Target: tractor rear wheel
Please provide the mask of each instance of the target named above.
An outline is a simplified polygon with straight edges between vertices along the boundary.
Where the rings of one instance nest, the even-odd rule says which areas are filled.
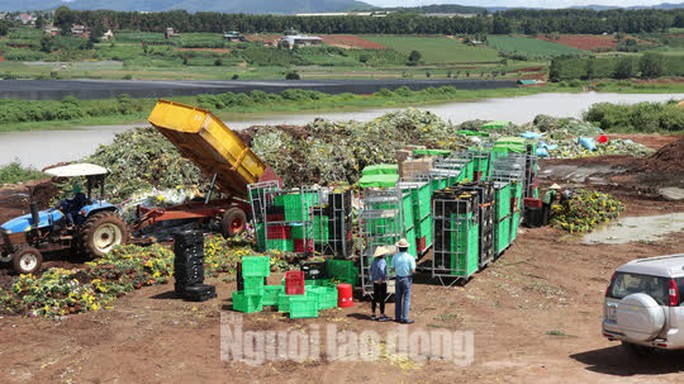
[[[102,212],[89,217],[81,228],[80,239],[80,247],[83,255],[90,259],[98,258],[108,253],[117,245],[124,245],[127,243],[128,235],[126,224],[120,216],[113,212]]]
[[[43,257],[40,251],[35,248],[26,246],[21,248],[14,254],[13,259],[13,266],[16,272],[22,274],[29,274],[33,273],[37,271],[41,268]]]
[[[246,215],[244,211],[238,207],[231,207],[223,215],[221,223],[222,233],[224,237],[229,238],[241,233],[246,229],[247,219]]]

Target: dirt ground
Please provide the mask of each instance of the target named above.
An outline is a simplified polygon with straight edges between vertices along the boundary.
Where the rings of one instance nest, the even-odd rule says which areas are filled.
[[[658,242],[633,242],[622,245],[582,245],[579,238],[548,228],[520,229],[517,239],[499,260],[473,277],[465,287],[446,287],[425,277],[416,276],[411,303],[411,316],[416,322],[410,326],[369,321],[369,303],[359,302],[351,308],[322,311],[319,318],[292,320],[274,312],[240,315],[244,330],[306,330],[311,326],[334,325],[338,331],[376,331],[382,335],[392,331],[407,330],[409,334],[437,330],[474,331],[474,363],[464,367],[431,355],[427,361],[414,362],[395,354],[382,355],[377,361],[278,361],[256,366],[220,360],[221,314],[232,314],[230,296],[236,285],[231,275],[208,281],[217,286],[218,298],[202,303],[184,302],[174,297],[172,284],[140,289],[117,301],[113,309],[53,320],[8,317],[0,318],[0,382],[149,383],[213,382],[306,383],[402,382],[421,383],[563,383],[588,382],[615,383],[680,382],[684,368],[684,352],[659,355],[645,360],[630,360],[619,345],[602,337],[600,328],[603,296],[613,270],[621,264],[635,258],[684,252],[684,233],[675,233]],[[642,183],[639,175],[627,175],[623,186],[600,185],[618,196],[627,206],[624,216],[684,212],[684,201],[665,201],[633,187]],[[570,161],[566,164],[595,165],[603,161],[622,167],[635,159],[614,158]],[[283,274],[275,274],[268,279],[273,285],[280,281]],[[393,313],[394,305],[389,303],[388,313]]]

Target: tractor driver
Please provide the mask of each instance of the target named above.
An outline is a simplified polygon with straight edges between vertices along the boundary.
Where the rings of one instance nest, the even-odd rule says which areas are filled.
[[[78,214],[82,207],[86,205],[88,201],[87,197],[82,191],[82,187],[79,185],[74,185],[72,191],[75,196],[71,199],[66,199],[64,204],[65,208],[65,212],[69,225],[75,225],[75,218]]]

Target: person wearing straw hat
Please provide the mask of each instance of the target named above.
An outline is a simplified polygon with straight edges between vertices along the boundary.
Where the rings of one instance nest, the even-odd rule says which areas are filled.
[[[385,302],[387,295],[387,263],[384,257],[389,254],[389,250],[383,246],[378,246],[375,251],[373,260],[370,267],[370,275],[373,282],[373,291],[371,307],[372,309],[372,313],[371,320],[375,320],[384,322],[391,320],[385,314]],[[376,317],[376,309],[379,305],[380,317]]]
[[[550,219],[552,215],[552,211],[551,207],[555,201],[559,198],[560,192],[562,188],[556,183],[554,183],[545,194],[542,200],[542,225],[548,225]]]
[[[408,319],[408,314],[410,306],[410,299],[412,283],[412,276],[415,272],[416,266],[415,256],[408,253],[408,249],[410,245],[406,239],[403,238],[395,244],[399,251],[392,257],[391,266],[396,273],[395,312],[395,321],[404,324],[410,324],[415,321]]]

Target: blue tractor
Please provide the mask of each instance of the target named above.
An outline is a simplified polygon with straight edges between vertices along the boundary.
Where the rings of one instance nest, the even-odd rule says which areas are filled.
[[[40,269],[43,259],[42,252],[69,249],[90,259],[102,256],[110,251],[117,245],[126,243],[128,239],[128,232],[126,224],[119,214],[119,208],[103,200],[107,169],[93,164],[81,163],[47,169],[45,173],[62,180],[77,177],[84,177],[86,181],[86,193],[79,187],[74,188],[74,198],[62,200],[56,207],[39,212],[36,203],[30,203],[30,213],[10,220],[0,226],[0,262],[11,263],[16,271],[23,274],[34,273]],[[99,189],[100,193],[99,200],[92,197],[93,189]]]

